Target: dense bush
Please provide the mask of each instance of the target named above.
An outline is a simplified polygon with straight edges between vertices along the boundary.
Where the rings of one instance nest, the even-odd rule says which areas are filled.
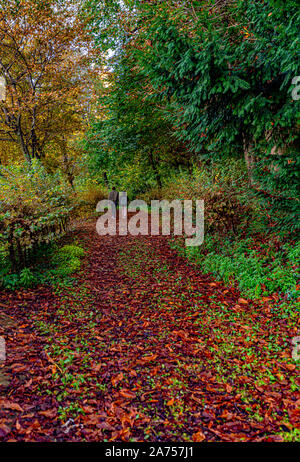
[[[216,164],[208,170],[206,166],[195,168],[193,174],[174,178],[161,190],[162,196],[167,199],[204,199],[205,205],[205,243],[200,247],[193,247],[182,249],[183,253],[199,265],[204,272],[210,272],[224,280],[225,284],[237,282],[239,288],[244,295],[253,298],[278,292],[290,299],[300,296],[296,288],[299,277],[300,243],[290,238],[285,242],[286,234],[282,235],[272,228],[272,218],[268,214],[264,206],[251,191],[242,172],[240,162],[232,161]]]
[[[35,265],[30,268],[23,268],[20,272],[10,272],[11,266],[3,266],[0,275],[0,286],[9,289],[14,290],[21,287],[26,288],[31,287],[37,284],[57,284],[61,281],[65,281],[74,273],[80,270],[85,253],[84,249],[76,244],[61,246],[56,244],[44,245],[40,246],[37,252]]]
[[[238,232],[238,227],[242,226],[247,227],[255,214],[257,220],[264,218],[264,208],[260,206],[249,188],[243,168],[243,162],[231,160],[224,162],[219,162],[209,168],[204,164],[196,166],[191,173],[184,173],[175,175],[166,180],[162,188],[157,188],[151,189],[145,194],[140,197],[150,203],[151,199],[184,200],[204,200],[205,206],[205,220],[206,232],[217,232],[225,234],[229,231]]]
[[[70,215],[74,208],[71,189],[59,174],[49,175],[38,161],[34,161],[31,167],[24,165],[14,164],[7,168],[0,167],[0,240],[2,269],[7,263],[16,271],[26,267],[34,256],[37,249],[41,244],[53,242],[67,231]]]
[[[135,42],[132,52],[136,57],[136,68],[148,80],[151,91],[149,99],[153,100],[153,91],[160,105],[164,105],[166,117],[170,120],[178,138],[184,141],[202,158],[212,159],[238,155],[245,157],[250,183],[269,207],[273,214],[278,213],[277,225],[295,229],[299,228],[298,172],[299,168],[299,102],[292,99],[292,79],[299,74],[299,7],[294,0],[280,1],[235,0],[220,2],[190,2],[194,9],[185,2],[163,1],[153,7],[152,2],[142,2],[137,6],[138,18],[144,24],[139,35],[140,47]]]
[[[13,289],[19,286],[26,287],[33,284],[37,279],[31,271],[39,257],[39,251],[45,245],[52,245],[68,232],[70,222],[73,218],[90,216],[96,209],[97,202],[107,197],[107,191],[96,183],[89,175],[76,177],[74,190],[59,171],[52,174],[48,173],[39,161],[33,160],[31,168],[26,164],[12,164],[8,167],[0,167],[0,281],[3,286]],[[70,263],[60,270],[61,275],[70,274],[80,267],[79,255],[72,254],[72,249],[64,248],[60,258],[70,252],[69,256],[65,258],[65,263],[70,257]],[[50,256],[45,254],[45,258]]]
[[[78,176],[75,180],[74,184],[76,193],[76,198],[75,198],[77,206],[72,215],[78,217],[83,217],[92,216],[96,210],[96,206],[98,202],[108,197],[108,193],[107,188],[99,184],[97,180],[93,178],[88,174],[83,174],[82,176]]]
[[[85,256],[85,252],[82,247],[75,245],[66,245],[56,250],[53,255],[51,259],[51,263],[54,267],[53,274],[57,276],[68,276],[74,273],[80,269],[81,263],[81,259]]]
[[[205,239],[204,245],[200,247],[181,248],[181,252],[198,265],[205,272],[210,272],[219,277],[227,284],[236,282],[243,295],[253,299],[272,294],[277,292],[289,299],[293,299],[299,297],[300,293],[297,289],[297,283],[299,277],[300,254],[299,249],[300,243],[298,242],[292,252],[286,252],[283,245],[280,250],[272,253],[272,245],[268,242],[260,241],[252,237],[248,238],[242,238],[237,241],[232,235],[224,239],[217,235],[208,235]]]

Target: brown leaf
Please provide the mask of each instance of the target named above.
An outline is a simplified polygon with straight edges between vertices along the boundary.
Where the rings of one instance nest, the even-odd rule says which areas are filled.
[[[296,369],[296,365],[292,364],[287,364],[286,363],[285,368],[290,371],[294,371]]]
[[[157,359],[158,355],[157,354],[153,354],[153,355],[146,356],[142,358],[143,363],[144,362],[148,362],[153,361],[156,359]]]
[[[193,438],[192,436],[193,442],[201,442],[205,440],[206,438],[203,432],[201,431],[196,432],[198,433],[193,434]]]
[[[0,424],[0,437],[4,437],[8,434],[9,434],[11,430],[8,426],[4,424]]]
[[[137,377],[137,374],[135,370],[130,370],[130,373],[129,374],[133,377]]]
[[[23,364],[16,363],[11,366],[11,369],[15,372],[22,372],[26,370],[27,368],[27,366]]]
[[[136,396],[136,394],[131,391],[126,389],[122,389],[120,392],[120,395],[125,398],[132,399],[134,399]]]
[[[111,379],[112,385],[115,386],[120,382],[122,381],[124,377],[123,373],[119,373],[118,375]]]
[[[101,363],[100,363],[98,364],[97,364],[93,366],[92,365],[92,370],[95,372],[99,372],[101,369]]]
[[[29,381],[25,383],[24,388],[29,388],[32,384],[33,380],[31,378]]]
[[[14,410],[20,412],[24,412],[24,411],[20,405],[18,403],[14,403],[9,401],[4,400],[0,400],[0,407],[3,407],[5,409]]]
[[[227,393],[231,393],[233,391],[233,387],[228,384],[226,384],[225,387],[226,387],[226,391]]]
[[[57,415],[57,411],[54,407],[53,409],[49,409],[45,411],[40,411],[39,414],[45,417],[52,419],[56,417]]]
[[[19,431],[22,429],[22,428],[18,420],[16,422],[16,430]]]

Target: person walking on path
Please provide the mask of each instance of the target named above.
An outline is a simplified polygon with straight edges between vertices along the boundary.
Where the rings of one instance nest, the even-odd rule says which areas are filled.
[[[123,218],[126,218],[127,212],[127,193],[125,192],[120,192],[119,195],[119,201],[120,209]]]
[[[113,187],[109,194],[108,199],[109,200],[113,202],[114,206],[112,208],[112,214],[115,219],[116,215],[116,210],[118,203],[119,193],[117,192],[115,187]]]

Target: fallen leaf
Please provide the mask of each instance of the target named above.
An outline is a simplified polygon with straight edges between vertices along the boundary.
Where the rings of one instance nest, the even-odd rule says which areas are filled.
[[[120,395],[125,398],[132,399],[136,397],[136,394],[129,390],[125,389],[124,389],[120,391]]]
[[[201,431],[196,432],[198,433],[193,434],[192,440],[194,441],[192,442],[201,442],[205,440],[206,438],[203,432]]]
[[[4,400],[0,400],[0,408],[3,407],[4,409],[8,409],[13,410],[20,412],[24,412],[24,410],[22,408],[18,403],[14,403],[9,401]]]
[[[45,417],[52,419],[56,417],[57,415],[57,411],[54,407],[53,409],[49,409],[45,411],[40,411],[39,414]]]

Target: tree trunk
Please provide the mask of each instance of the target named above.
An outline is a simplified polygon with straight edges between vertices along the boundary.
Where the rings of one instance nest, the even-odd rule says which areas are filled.
[[[255,164],[255,158],[253,154],[250,154],[250,152],[252,147],[253,146],[244,139],[244,157],[248,173],[248,179],[249,185],[251,185],[252,186],[254,182],[253,176],[253,172]]]
[[[152,150],[150,150],[149,153],[149,157],[150,163],[152,167],[156,177],[156,180],[158,184],[159,188],[163,187],[162,186],[162,184],[159,172],[157,166],[156,162],[154,161],[153,154]]]
[[[69,159],[68,152],[67,142],[65,138],[64,136],[61,142],[61,147],[63,155],[63,159],[64,171],[67,177],[69,183],[74,192],[75,191],[74,184],[74,173],[70,158]]]
[[[109,183],[107,173],[105,170],[103,173],[103,179],[106,186],[109,187]]]
[[[25,142],[22,130],[21,123],[21,116],[18,117],[17,133],[18,141],[22,151],[25,159],[29,165],[30,167],[32,164],[31,157],[27,146]]]

